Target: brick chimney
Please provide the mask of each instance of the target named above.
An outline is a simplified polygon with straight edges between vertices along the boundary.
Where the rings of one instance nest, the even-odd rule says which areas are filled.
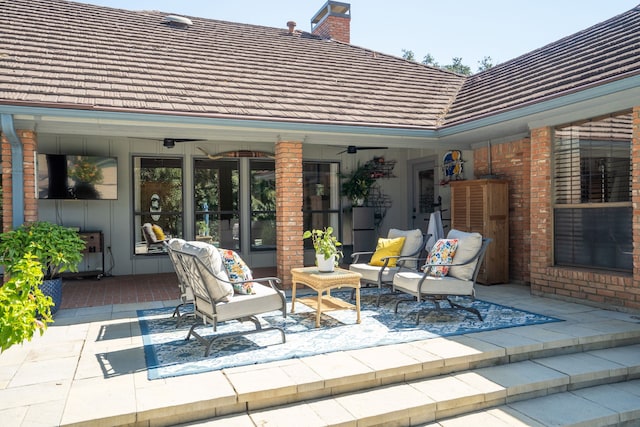
[[[329,0],[325,4],[315,15],[311,21],[311,30],[312,34],[325,38],[329,38],[346,43],[350,43],[350,4]]]

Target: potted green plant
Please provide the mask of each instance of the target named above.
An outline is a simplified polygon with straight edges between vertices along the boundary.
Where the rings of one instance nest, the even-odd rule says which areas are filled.
[[[48,324],[53,322],[50,307],[54,304],[51,298],[44,295],[40,286],[43,276],[40,263],[29,254],[10,267],[10,277],[0,288],[0,338],[0,354],[15,344],[19,344],[26,340],[30,341],[37,330],[42,336]]]
[[[367,199],[372,186],[375,184],[376,180],[368,164],[359,166],[349,174],[341,176],[346,179],[342,184],[342,194],[351,200],[353,206],[363,206]]]
[[[62,281],[59,273],[67,271],[78,272],[77,267],[83,257],[82,252],[85,247],[85,242],[79,235],[78,231],[74,229],[43,221],[23,224],[14,230],[0,234],[0,262],[5,268],[5,272],[11,277],[14,271],[14,266],[18,264],[24,257],[29,255],[40,264],[43,275],[43,281],[40,287],[43,293],[53,299],[54,304],[51,308],[51,314],[55,313],[59,307],[62,297]]]
[[[316,264],[320,272],[330,272],[334,270],[334,267],[338,265],[338,261],[343,257],[343,252],[338,248],[342,245],[335,236],[332,235],[333,231],[333,227],[327,227],[323,229],[318,229],[308,230],[303,233],[303,239],[311,238],[316,255]]]
[[[198,235],[201,236],[207,236],[209,233],[209,229],[206,222],[204,221],[197,221],[196,226],[197,224]]]

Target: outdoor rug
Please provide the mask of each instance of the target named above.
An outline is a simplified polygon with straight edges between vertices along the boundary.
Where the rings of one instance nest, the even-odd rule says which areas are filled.
[[[461,300],[464,304],[471,304],[480,311],[485,321],[479,321],[475,315],[463,311],[422,314],[419,325],[415,321],[417,309],[434,308],[430,302],[424,302],[418,305],[414,302],[400,304],[398,314],[394,314],[395,298],[383,297],[380,307],[375,306],[376,298],[375,290],[361,289],[361,324],[356,324],[356,310],[341,310],[322,313],[320,328],[315,328],[315,312],[301,302],[296,301],[296,313],[290,314],[290,299],[286,319],[279,311],[258,316],[264,326],[279,326],[284,328],[287,342],[281,345],[281,333],[276,330],[243,336],[220,338],[214,344],[210,356],[204,357],[205,347],[192,337],[188,342],[184,340],[192,323],[189,319],[176,329],[176,319],[171,317],[174,308],[139,310],[138,317],[142,333],[149,380],[204,372],[226,368],[349,350],[492,330],[560,321],[554,318],[480,300],[473,301]],[[233,331],[256,329],[253,323],[232,321],[218,325],[217,335]],[[212,326],[199,326],[196,330],[201,334],[214,334]],[[345,300],[349,299],[350,291],[338,291],[331,294]]]

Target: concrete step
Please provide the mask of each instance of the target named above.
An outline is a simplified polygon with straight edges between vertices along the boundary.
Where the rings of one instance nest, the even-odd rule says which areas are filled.
[[[431,377],[408,380],[387,385],[381,384],[374,387],[364,387],[354,390],[355,384],[346,382],[333,388],[332,395],[325,397],[293,400],[284,404],[259,406],[255,400],[247,400],[247,411],[242,414],[203,421],[189,425],[329,426],[358,425],[418,425],[473,413],[481,409],[491,410],[513,405],[528,407],[526,403],[547,396],[568,394],[572,400],[580,390],[605,384],[628,384],[638,387],[636,378],[640,378],[640,344],[583,351],[573,345],[573,352],[567,352],[567,348],[559,348],[564,354],[511,362],[497,354],[495,350],[446,358],[441,369],[450,370],[447,374],[438,373]],[[618,417],[639,419],[633,408]],[[437,351],[435,340],[428,340],[430,350]],[[480,412],[474,416],[497,416],[492,412]],[[355,381],[360,387],[367,382]],[[389,352],[382,357],[394,357]]]
[[[566,427],[573,426],[626,426],[630,427],[640,425],[640,380],[633,380],[624,382],[589,387],[516,402],[484,410],[458,416],[423,425],[422,427],[454,427],[481,426],[510,427],[525,426],[529,427],[550,426]]]

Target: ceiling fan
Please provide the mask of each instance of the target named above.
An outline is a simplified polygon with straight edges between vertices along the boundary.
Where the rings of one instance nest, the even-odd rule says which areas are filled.
[[[388,149],[388,147],[377,147],[357,146],[349,145],[346,150],[344,150],[336,154],[344,154],[342,153],[354,154],[356,153],[360,150],[379,150]]]

